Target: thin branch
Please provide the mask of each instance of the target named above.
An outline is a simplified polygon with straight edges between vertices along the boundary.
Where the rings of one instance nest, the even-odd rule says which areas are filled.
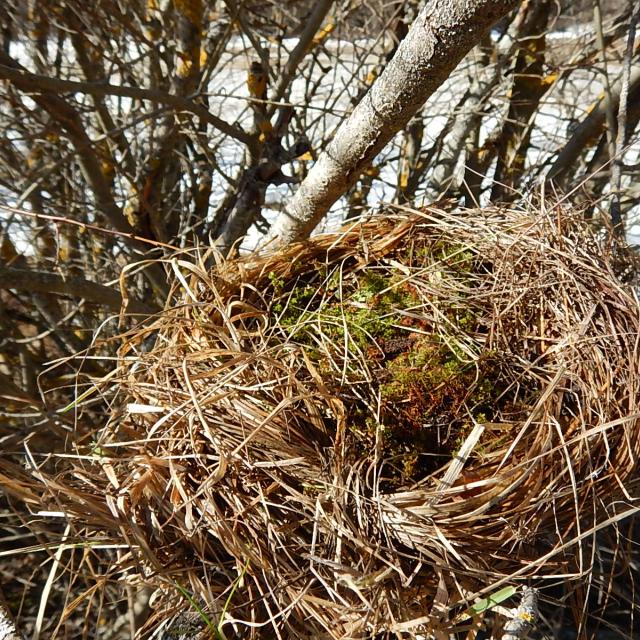
[[[310,49],[314,38],[326,16],[335,2],[332,0],[324,0],[315,3],[315,7],[312,12],[296,46],[290,55],[284,70],[281,74],[273,93],[272,100],[278,102],[284,96],[287,89],[295,76],[298,66]]]
[[[0,78],[8,77],[2,74],[7,70],[16,78],[12,80],[19,90],[31,94],[32,99],[64,129],[77,155],[79,165],[85,180],[93,192],[98,209],[106,216],[111,224],[121,232],[132,233],[133,229],[114,199],[110,186],[105,178],[93,148],[93,144],[86,131],[86,127],[77,111],[55,91],[46,90],[34,83],[33,78],[29,79],[30,74],[16,61],[0,50]]]
[[[87,94],[97,96],[111,95],[151,101],[168,105],[180,110],[187,111],[194,114],[215,127],[223,133],[245,144],[249,144],[251,137],[239,127],[230,124],[218,117],[202,106],[195,103],[190,99],[159,91],[98,82],[86,82],[72,81],[36,74],[10,66],[6,62],[0,65],[0,79],[5,79],[15,83],[19,83],[22,90],[32,91],[41,93],[44,91],[56,93],[66,92]],[[0,55],[0,61],[6,56]]]
[[[616,140],[612,143],[614,149],[613,162],[611,170],[611,188],[613,195],[610,207],[610,215],[613,229],[624,236],[624,228],[621,207],[621,173],[623,158],[623,153],[626,142],[629,91],[631,64],[636,33],[636,26],[640,16],[640,8],[637,8],[630,22],[622,76],[622,84],[618,108],[617,121],[617,131]]]
[[[31,292],[54,293],[84,299],[88,301],[103,305],[119,313],[125,301],[119,292],[109,287],[79,277],[67,278],[54,273],[24,269],[17,269],[9,267],[0,266],[0,288],[5,289],[23,290]],[[151,314],[160,311],[157,307],[130,298],[126,302],[127,312],[139,314]]]
[[[595,0],[593,10],[594,24],[597,44],[601,54],[604,73],[604,97],[606,124],[607,124],[605,132],[610,157],[613,161],[611,168],[611,178],[612,188],[616,189],[614,178],[616,146],[615,136],[616,122],[614,98],[613,99],[607,60],[606,47],[604,41],[602,22],[602,13],[599,0]],[[620,233],[622,225],[619,208],[614,205],[616,199],[614,194],[611,209],[611,217],[612,227],[616,233]],[[620,110],[624,108],[621,100],[622,92],[619,100],[620,106]],[[625,83],[623,79],[621,92],[625,89]],[[628,93],[628,78],[625,78],[627,82],[626,88]]]
[[[109,235],[123,238],[157,247],[165,248],[174,251],[180,251],[179,247],[133,234],[109,229],[96,225],[78,221],[69,218],[44,214],[25,210],[0,204],[0,210],[4,210],[11,213],[48,221],[58,224],[65,224],[79,227],[84,230],[90,230],[105,235]]]
[[[606,102],[603,98],[590,110],[587,116],[578,126],[557,157],[547,174],[546,179],[553,180],[558,184],[562,183],[571,169],[575,167],[575,161],[579,156],[601,133],[605,123],[606,113]],[[640,68],[636,67],[630,74],[629,83],[629,93],[635,91],[640,85]],[[622,80],[620,76],[612,85],[612,96],[615,108],[619,103],[620,95],[622,88]]]

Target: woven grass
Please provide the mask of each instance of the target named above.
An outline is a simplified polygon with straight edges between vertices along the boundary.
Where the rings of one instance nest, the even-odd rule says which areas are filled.
[[[633,289],[615,272],[628,261],[602,243],[579,217],[565,211],[487,209],[452,215],[439,211],[403,212],[358,224],[271,255],[250,256],[206,270],[203,262],[177,258],[169,264],[175,276],[170,305],[153,324],[123,337],[115,375],[96,385],[111,411],[109,419],[66,435],[66,457],[51,458],[31,474],[3,460],[2,473],[13,476],[11,493],[32,506],[62,511],[78,541],[120,543],[88,598],[113,581],[154,589],[146,632],[168,629],[183,610],[191,609],[190,628],[227,638],[365,638],[382,632],[442,638],[483,621],[464,614],[475,599],[509,585],[575,582],[572,604],[577,618],[582,614],[596,537],[636,512],[640,444],[640,305]],[[67,605],[67,615],[83,603],[83,597]],[[78,421],[82,421],[84,403],[77,403]]]

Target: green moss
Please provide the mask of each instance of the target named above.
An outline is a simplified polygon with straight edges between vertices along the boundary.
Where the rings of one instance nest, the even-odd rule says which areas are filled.
[[[455,328],[446,341],[430,331],[431,325],[427,314],[419,314],[425,304],[424,295],[405,273],[383,265],[350,271],[318,265],[316,270],[288,287],[278,277],[268,277],[276,298],[272,306],[279,331],[305,348],[306,353],[333,392],[344,398],[349,422],[347,436],[373,451],[376,446],[384,464],[387,486],[395,487],[414,482],[442,465],[460,446],[476,422],[489,422],[495,414],[494,403],[502,391],[498,367],[489,356],[471,364],[467,352],[456,341],[456,331],[463,335],[477,332],[482,325],[475,311],[457,297],[456,304],[430,300]],[[397,259],[409,268],[429,268],[452,270],[457,279],[473,272],[475,256],[464,247],[435,242],[427,246],[415,245],[403,250],[410,255]],[[353,380],[347,366],[337,377],[335,367],[340,365],[345,349],[365,358],[373,377],[370,388],[360,391],[356,386],[363,384],[360,371]],[[336,360],[327,357],[326,349],[335,350]],[[378,405],[374,415],[371,408],[372,397]],[[401,312],[415,309],[417,317]]]
[[[446,401],[448,396],[459,396],[465,387],[471,372],[469,365],[462,362],[448,347],[432,340],[422,338],[411,349],[389,362],[385,368],[389,381],[380,386],[382,399],[394,404],[413,395],[418,396],[419,404],[430,413],[432,408],[436,409]]]
[[[350,298],[354,301],[368,302],[385,290],[392,286],[390,279],[372,270],[363,272],[358,279],[358,286]]]
[[[282,293],[285,284],[283,278],[279,277],[272,271],[268,275],[268,279],[276,295],[280,295]]]
[[[325,278],[322,286],[300,283],[289,291],[281,291],[285,284],[270,274],[269,279],[277,297],[270,310],[277,316],[279,325],[290,332],[290,337],[304,344],[313,344],[312,334],[321,334],[341,345],[347,343],[347,347],[365,350],[375,344],[376,339],[389,339],[407,332],[397,325],[400,319],[396,311],[417,305],[418,299],[410,292],[400,290],[394,278],[385,273],[372,270],[360,272],[341,285],[340,274],[337,270]]]
[[[380,386],[381,421],[393,427],[385,429],[384,450],[388,456],[397,456],[404,461],[398,468],[395,482],[406,482],[409,467],[413,481],[433,471],[458,450],[475,424],[489,421],[494,411],[493,403],[503,389],[495,370],[495,363],[488,358],[472,364],[462,358],[456,350],[434,337],[419,337],[406,352],[385,363]]]
[[[318,291],[310,285],[304,285],[302,286],[293,288],[290,292],[280,295],[273,304],[271,308],[272,312],[278,317],[278,321],[281,326],[285,328],[290,328],[300,324],[304,324],[309,315],[308,307]]]
[[[398,330],[393,325],[392,318],[388,315],[384,315],[372,308],[360,308],[348,303],[330,308],[324,310],[320,318],[325,332],[330,338],[341,344],[347,341],[349,345],[357,347],[361,350],[366,350],[376,338],[389,337],[396,334]]]

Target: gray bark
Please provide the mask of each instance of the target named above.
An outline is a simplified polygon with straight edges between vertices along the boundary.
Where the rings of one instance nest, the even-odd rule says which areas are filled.
[[[483,77],[482,69],[474,68],[474,75],[469,90],[464,94],[463,103],[456,105],[465,111],[452,119],[454,123],[450,132],[445,139],[441,153],[437,163],[429,178],[427,186],[427,193],[433,195],[434,199],[443,196],[451,184],[459,157],[464,155],[466,143],[470,133],[477,127],[478,122],[482,117],[482,105],[493,86],[500,81],[501,68],[496,65],[492,73],[487,77]]]
[[[334,138],[302,183],[284,212],[275,223],[271,234],[277,241],[285,244],[307,237],[333,204],[354,184],[361,172],[447,78],[460,61],[481,38],[485,31],[517,4],[517,0],[431,0],[420,12],[394,56],[370,90],[339,129]]]

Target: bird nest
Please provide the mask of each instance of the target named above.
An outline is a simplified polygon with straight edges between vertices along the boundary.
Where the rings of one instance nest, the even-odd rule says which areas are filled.
[[[85,543],[118,542],[123,548],[111,557],[108,576],[132,588],[153,590],[147,632],[164,628],[165,637],[327,638],[447,636],[490,619],[495,630],[505,619],[489,613],[493,601],[477,599],[546,579],[584,584],[598,535],[636,511],[639,436],[640,305],[634,291],[613,270],[627,259],[604,245],[580,217],[556,208],[550,212],[485,209],[453,215],[431,209],[354,223],[340,231],[266,255],[251,255],[206,269],[203,261],[177,257],[169,262],[175,276],[170,305],[156,320],[122,338],[117,369],[96,387],[110,407],[110,419],[85,427],[65,446],[69,454],[34,475],[40,507],[60,509]],[[578,617],[584,594],[578,587],[571,592]],[[82,421],[83,401],[74,406]]]

